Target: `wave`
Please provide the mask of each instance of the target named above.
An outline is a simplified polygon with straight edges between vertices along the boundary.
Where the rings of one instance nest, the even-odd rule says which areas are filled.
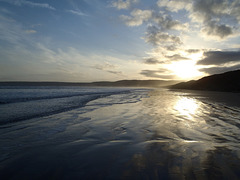
[[[2,106],[1,109],[4,113],[1,115],[0,122],[1,125],[4,124],[11,122],[16,122],[30,119],[35,118],[47,116],[67,111],[71,110],[85,106],[88,102],[104,97],[104,95],[91,95],[89,96],[82,96],[62,98],[47,99],[47,100],[44,99],[32,102],[25,102],[14,104],[7,104],[6,106]]]
[[[94,92],[82,92],[80,93],[61,94],[55,94],[51,95],[43,94],[36,94],[28,96],[20,95],[20,97],[12,97],[0,98],[0,105],[2,104],[6,104],[17,103],[33,101],[44,100],[56,99],[63,98],[67,98],[80,96],[91,95],[106,95],[113,94],[117,94],[120,92],[102,92],[98,93]],[[121,93],[127,93],[130,91],[121,91]]]
[[[100,93],[98,89],[91,92],[81,92],[77,94],[73,93],[65,94],[66,95],[60,94],[49,96],[39,96],[35,97],[33,96],[29,97],[17,98],[12,98],[6,99],[6,101],[0,105],[0,112],[2,112],[0,116],[0,125],[4,125],[10,123],[48,116],[68,111],[75,109],[84,107],[88,104],[99,107],[102,106],[108,106],[114,104],[118,104],[136,102],[140,100],[131,94],[132,90],[114,90],[108,89],[108,92],[106,89]],[[78,113],[85,112],[92,108],[87,108],[80,110],[82,111]],[[110,98],[106,99],[106,97],[115,95],[115,98]],[[97,99],[100,99],[95,103],[89,103]],[[106,100],[102,100],[103,97]]]

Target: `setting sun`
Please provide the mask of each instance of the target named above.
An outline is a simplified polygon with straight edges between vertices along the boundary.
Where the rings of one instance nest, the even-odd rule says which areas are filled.
[[[187,60],[185,61],[174,62],[168,65],[167,68],[172,71],[175,75],[182,79],[192,79],[202,75],[202,73],[198,71],[197,66],[196,68],[195,62]]]

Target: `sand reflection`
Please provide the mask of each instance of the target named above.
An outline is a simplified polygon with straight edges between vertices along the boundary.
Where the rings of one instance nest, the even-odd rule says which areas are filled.
[[[184,116],[190,119],[193,119],[193,115],[195,115],[199,107],[199,106],[196,100],[191,98],[185,97],[180,97],[180,98],[176,103],[174,107],[174,111],[175,110],[182,116]]]

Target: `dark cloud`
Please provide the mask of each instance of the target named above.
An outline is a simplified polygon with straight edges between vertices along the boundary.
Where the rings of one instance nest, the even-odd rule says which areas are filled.
[[[159,7],[163,7],[172,12],[177,12],[183,9],[187,11],[191,20],[200,24],[201,31],[205,36],[217,38],[223,40],[229,37],[234,34],[236,29],[239,28],[240,16],[240,1],[238,0],[181,0],[158,0],[157,4]],[[160,26],[163,29],[174,29],[178,28],[178,30],[183,30],[184,26],[177,21],[175,21],[170,18],[166,18],[164,21],[159,18]],[[182,28],[178,27],[182,25]]]
[[[200,52],[202,50],[196,49],[188,49],[184,51],[190,54],[192,54]]]
[[[235,17],[239,24],[240,22],[240,12],[239,14],[240,10],[240,1],[238,0],[236,0],[232,2],[232,4],[230,14],[231,16]]]
[[[229,36],[233,34],[233,29],[229,26],[222,24],[220,24],[220,25],[213,21],[212,21],[208,23],[207,24],[202,30],[202,32],[208,35],[209,36],[213,36],[218,37],[222,39],[227,38],[225,37]]]
[[[202,32],[206,35],[210,37],[217,37],[221,39],[224,39],[228,37],[233,34],[234,34],[234,28],[229,25],[235,22],[238,21],[239,15],[238,16],[234,13],[236,9],[240,9],[239,3],[234,5],[234,1],[224,0],[195,0],[192,7],[191,14],[191,18],[195,21],[199,21],[203,23],[202,26],[203,24]]]
[[[234,62],[239,61],[240,63],[240,51],[208,51],[210,52],[206,52],[203,54],[205,58],[204,58],[196,63],[199,65],[219,65],[231,62]]]
[[[118,75],[122,75],[122,72],[120,71],[115,71],[107,70],[106,72]]]
[[[176,51],[178,49],[176,45],[170,45],[168,46],[164,46],[164,48],[168,51]]]
[[[158,70],[143,70],[139,73],[142,75],[146,77],[153,78],[168,79],[174,79],[176,76],[169,73],[167,73],[165,69],[162,69]]]
[[[155,58],[148,58],[144,60],[144,63],[147,64],[154,65],[152,64],[157,64],[162,63],[160,61]]]
[[[105,63],[101,64],[97,64],[92,67],[99,70],[104,70],[117,68],[116,67],[116,66],[109,63]]]
[[[98,70],[100,70],[110,73],[119,75],[123,73],[120,71],[118,71],[112,70],[118,67],[112,64],[108,63],[104,62],[106,63],[101,64],[97,64],[94,66],[91,67]]]
[[[180,22],[176,20],[173,20],[171,16],[170,15],[162,14],[154,12],[153,14],[153,18],[154,20],[161,29],[162,31],[175,29],[176,30],[181,30],[186,29],[186,26],[184,25]]]
[[[178,54],[175,54],[171,56],[164,56],[167,58],[171,60],[177,61],[180,60],[189,60],[189,58],[184,57]]]
[[[214,19],[224,18],[228,18],[237,7],[238,6],[239,8],[239,3],[234,3],[234,1],[236,2],[240,0],[194,0],[192,6],[192,14],[196,15],[195,16],[195,18],[200,19],[204,22],[209,22],[213,20]],[[199,17],[196,17],[197,16]]]
[[[240,69],[240,65],[234,65],[236,66],[224,67],[218,67],[204,68],[200,69],[201,72],[203,72],[207,73],[211,75],[213,74],[217,74],[226,72]]]
[[[210,0],[198,0],[193,2],[192,11],[196,13],[193,15],[197,16],[194,18],[199,19],[205,22],[206,22],[210,21],[213,15],[214,14],[212,9],[214,6],[217,7],[216,5],[220,5],[221,4],[220,0],[216,0],[219,2],[217,2],[214,0],[208,1]]]
[[[145,38],[146,42],[147,42],[154,45],[159,46],[157,45],[168,46],[175,46],[180,45],[182,44],[181,40],[178,36],[167,34],[169,33],[163,32],[162,31],[162,30],[155,26],[149,26],[147,30],[146,36]]]

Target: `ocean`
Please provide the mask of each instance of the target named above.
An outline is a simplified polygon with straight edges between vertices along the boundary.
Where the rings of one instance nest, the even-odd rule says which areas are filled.
[[[157,88],[136,88],[84,87],[22,87],[0,87],[0,179],[240,179],[240,93],[213,92],[203,91],[172,90]]]

